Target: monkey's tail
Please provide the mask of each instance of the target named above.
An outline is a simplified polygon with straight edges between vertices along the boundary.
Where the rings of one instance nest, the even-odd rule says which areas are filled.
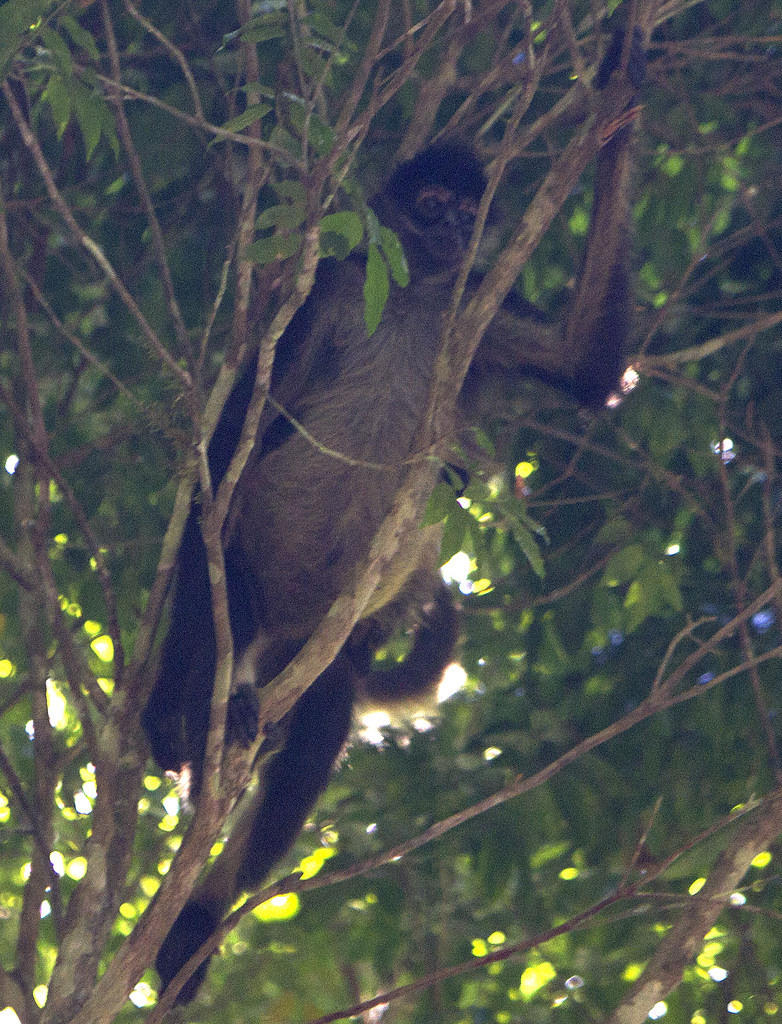
[[[222,852],[203,881],[195,890],[190,900],[186,903],[160,947],[155,963],[161,982],[161,993],[166,989],[182,967],[215,932],[237,895],[237,874],[246,855],[249,834],[261,800],[260,789],[245,797],[246,806],[239,817]],[[176,1005],[189,1003],[195,996],[206,975],[211,957],[212,953],[196,969],[181,988],[176,999]]]
[[[379,704],[391,704],[405,701],[428,694],[438,685],[445,669],[452,660],[459,633],[459,614],[447,587],[443,586],[438,589],[430,605],[425,608],[422,618],[417,627],[411,649],[404,660],[388,669],[370,671],[362,675],[360,688],[362,696],[369,702]]]

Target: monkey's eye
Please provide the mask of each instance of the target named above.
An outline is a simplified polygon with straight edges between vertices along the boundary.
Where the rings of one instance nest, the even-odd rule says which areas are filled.
[[[474,226],[477,213],[477,204],[472,198],[464,198],[459,202],[458,209],[458,217],[460,225],[465,229],[471,232]]]
[[[416,215],[423,221],[427,223],[433,223],[442,219],[447,208],[453,200],[453,194],[446,188],[439,186],[430,186],[420,191],[416,197],[415,210]]]

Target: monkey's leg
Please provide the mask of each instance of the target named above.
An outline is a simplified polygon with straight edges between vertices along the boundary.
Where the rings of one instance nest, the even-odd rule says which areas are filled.
[[[169,629],[163,645],[156,683],[142,715],[142,725],[148,737],[153,756],[162,769],[178,771],[187,762],[196,762],[199,772],[209,715],[214,673],[214,633],[209,579],[205,553],[195,510],[191,510],[185,529],[179,555]]]
[[[328,782],[332,767],[344,744],[349,730],[354,699],[355,666],[349,656],[342,651],[335,661],[312,685],[291,712],[286,739],[280,752],[267,762],[257,789],[232,831],[225,848],[206,878],[183,909],[163,943],[155,963],[164,990],[185,963],[215,931],[233,901],[240,892],[258,887],[271,869],[290,849],[314,804]],[[208,958],[197,969],[179,993],[176,1003],[187,1003],[194,997],[207,972]]]
[[[236,878],[236,890],[257,888],[273,865],[288,852],[316,801],[327,785],[332,768],[344,745],[350,728],[354,698],[354,666],[344,650],[307,691],[292,711],[288,735],[282,750],[271,760],[261,780],[262,800],[248,837],[244,859]]]

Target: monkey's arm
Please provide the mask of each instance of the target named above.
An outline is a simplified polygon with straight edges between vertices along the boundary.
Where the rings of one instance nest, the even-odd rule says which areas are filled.
[[[597,160],[593,209],[584,260],[564,328],[563,348],[572,384],[571,393],[585,405],[601,405],[616,386],[624,367],[623,363],[632,320],[632,291],[629,266],[631,249],[630,231],[632,171],[632,127],[628,125],[615,134],[602,148]]]
[[[616,386],[623,368],[623,360],[631,323],[630,242],[630,221],[633,157],[631,112],[600,149],[596,164],[593,206],[585,253],[567,315],[562,326],[550,322],[542,313],[519,297],[509,296],[489,327],[473,361],[476,376],[499,371],[519,377],[534,376],[550,384],[588,406],[600,406]],[[596,86],[603,89],[618,66],[624,35],[616,32],[596,78]],[[642,82],[645,62],[639,33],[635,33],[626,74],[637,89]]]

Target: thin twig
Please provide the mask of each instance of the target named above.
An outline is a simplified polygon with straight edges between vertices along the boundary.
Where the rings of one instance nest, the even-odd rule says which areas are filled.
[[[42,179],[50,199],[76,241],[91,255],[140,327],[143,336],[153,352],[188,392],[193,388],[190,376],[169,353],[116,272],[113,266],[98,243],[81,229],[60,191],[38,141],[32,132],[8,82],[3,81],[2,91],[24,143],[30,153]]]

